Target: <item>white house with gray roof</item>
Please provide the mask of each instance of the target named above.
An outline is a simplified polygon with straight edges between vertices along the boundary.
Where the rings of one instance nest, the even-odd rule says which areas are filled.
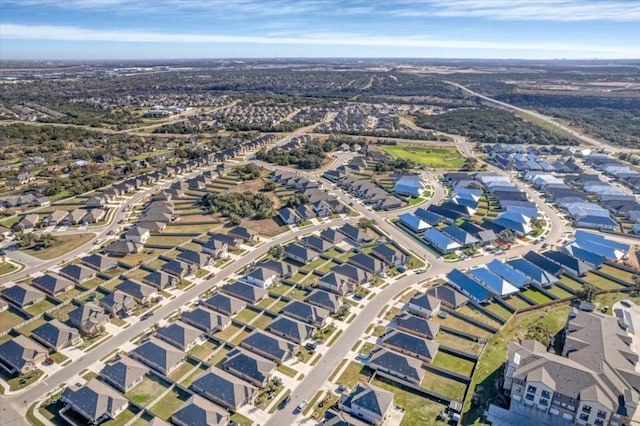
[[[72,410],[86,419],[89,424],[98,424],[110,419],[114,419],[128,408],[129,402],[126,397],[102,382],[94,378],[84,385],[67,387],[63,392],[60,399],[66,406],[59,412],[60,417],[67,419],[65,412]],[[75,422],[68,420],[70,424],[75,424]]]
[[[137,361],[121,353],[117,359],[105,365],[98,375],[111,385],[123,393],[127,392],[142,382],[146,374],[150,371],[149,368]]]

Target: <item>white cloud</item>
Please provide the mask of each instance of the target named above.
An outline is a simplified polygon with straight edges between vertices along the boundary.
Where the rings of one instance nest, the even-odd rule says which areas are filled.
[[[124,43],[173,43],[206,44],[224,43],[228,44],[275,45],[357,46],[378,47],[459,49],[470,50],[529,52],[528,51],[546,52],[549,57],[581,57],[632,58],[640,56],[640,47],[598,45],[571,43],[528,42],[504,42],[469,40],[446,40],[426,37],[422,35],[400,37],[342,33],[295,34],[278,36],[247,36],[212,34],[167,33],[125,30],[98,30],[66,26],[23,25],[7,23],[0,23],[0,33],[3,39],[73,41],[80,42],[102,41]]]
[[[579,21],[605,21],[630,22],[640,21],[640,2],[635,0],[619,1],[574,0],[432,0],[400,0],[389,12],[395,16],[414,17],[428,17],[432,16],[466,18],[482,18],[504,20],[558,21],[562,22]]]

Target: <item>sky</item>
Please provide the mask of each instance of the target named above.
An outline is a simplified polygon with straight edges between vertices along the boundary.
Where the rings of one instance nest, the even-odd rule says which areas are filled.
[[[640,0],[0,0],[0,60],[23,59],[78,60],[103,59],[281,58],[294,57],[449,58],[584,59],[640,59]]]

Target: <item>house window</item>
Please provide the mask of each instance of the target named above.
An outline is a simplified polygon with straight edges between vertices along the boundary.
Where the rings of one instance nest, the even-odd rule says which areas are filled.
[[[549,399],[551,395],[549,391],[545,390],[544,389],[541,393],[541,397],[548,399]]]
[[[589,414],[591,411],[592,407],[588,405],[583,405],[582,410],[583,413],[585,413]]]
[[[535,396],[536,395],[528,393],[525,397],[525,399],[529,401],[533,401]]]
[[[598,410],[597,414],[597,418],[602,419],[606,419],[607,417],[607,412],[606,412],[602,410]]]
[[[602,426],[604,425],[604,421],[601,419],[596,419],[594,423],[595,426]]]
[[[530,393],[535,393],[537,390],[538,389],[534,386],[529,385],[527,389],[527,392]]]
[[[589,415],[584,413],[581,413],[579,417],[581,421],[588,421],[589,417]]]
[[[542,398],[539,400],[539,404],[546,407],[547,406],[549,405],[549,400],[547,399]]]

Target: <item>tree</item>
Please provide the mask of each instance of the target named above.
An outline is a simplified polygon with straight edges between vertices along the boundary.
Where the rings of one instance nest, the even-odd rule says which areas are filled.
[[[475,171],[478,165],[478,161],[477,159],[473,157],[468,157],[470,158],[466,158],[461,168],[461,170],[466,171]]]
[[[265,192],[269,192],[272,191],[276,189],[276,185],[275,182],[269,180],[269,181],[266,182],[263,188],[264,193]]]
[[[504,241],[508,243],[513,243],[515,240],[515,235],[512,230],[506,229],[504,229],[498,233],[498,237]]]
[[[269,249],[269,255],[270,255],[276,259],[281,259],[284,253],[284,249],[282,245],[280,244],[279,244],[274,246]]]
[[[541,324],[536,324],[529,327],[525,336],[525,339],[533,339],[538,341],[547,347],[550,343],[552,338],[552,334],[545,325]]]
[[[586,283],[588,284],[584,284],[582,288],[575,293],[579,300],[580,300],[591,303],[593,301],[595,294],[596,290],[595,287],[590,284]]]
[[[632,289],[631,293],[630,293],[632,297],[639,297],[640,295],[640,274],[634,274],[632,277],[631,289]]]
[[[375,220],[367,218],[361,218],[358,222],[357,226],[361,229],[368,229],[374,226],[375,224]]]
[[[240,225],[241,221],[241,217],[235,214],[231,214],[230,216],[229,214],[229,224],[233,226],[235,226]]]

